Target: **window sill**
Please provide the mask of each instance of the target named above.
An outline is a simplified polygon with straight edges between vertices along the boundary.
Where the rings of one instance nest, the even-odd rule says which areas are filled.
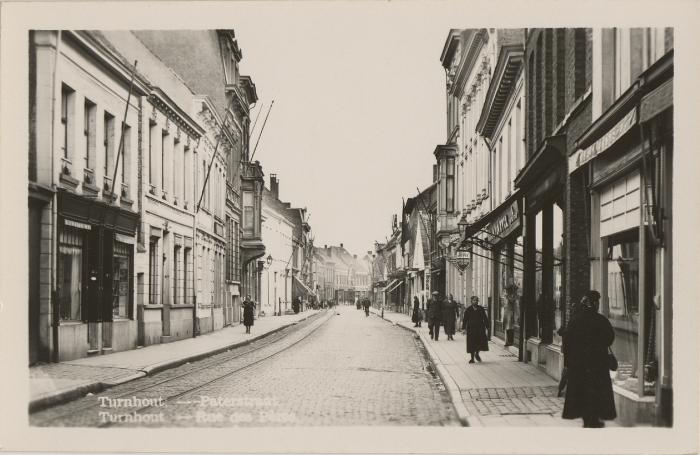
[[[59,323],[60,326],[73,326],[85,324],[86,322],[74,320],[61,320]]]
[[[78,180],[63,172],[60,173],[59,180],[60,182],[67,185],[73,189],[76,189],[79,183],[79,181]]]
[[[83,193],[87,195],[93,196],[97,196],[100,190],[98,187],[88,182],[84,181],[82,185]]]

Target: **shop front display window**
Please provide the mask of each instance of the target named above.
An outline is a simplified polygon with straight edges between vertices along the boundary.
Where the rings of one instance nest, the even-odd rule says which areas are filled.
[[[62,228],[59,239],[59,252],[57,276],[58,288],[60,307],[60,318],[64,321],[81,321],[81,311],[83,249],[84,236],[83,232],[78,229],[74,229],[66,226]]]
[[[524,241],[522,236],[518,236],[514,248],[514,262],[515,266],[513,272],[513,280],[515,297],[514,300],[514,326],[521,326],[520,316],[521,318],[520,309],[522,296],[523,282],[523,243]]]
[[[553,248],[552,252],[553,256],[552,296],[553,300],[554,316],[554,325],[553,342],[557,344],[561,344],[561,338],[558,332],[562,325],[562,321],[565,310],[564,306],[563,279],[564,266],[563,257],[563,212],[556,203],[553,207]]]
[[[634,230],[629,233],[608,238],[607,261],[607,304],[601,309],[603,314],[608,317],[615,330],[615,341],[613,345],[613,349],[619,364],[614,380],[617,385],[633,391],[637,390],[639,371],[639,364],[637,352],[638,346],[639,304],[639,246],[638,235]]]
[[[543,245],[542,238],[543,214],[541,210],[536,214],[535,221],[535,273],[535,292],[534,294],[538,316],[535,321],[536,325],[533,329],[532,333],[536,334],[540,334],[540,329],[544,308],[543,283],[543,260],[542,249]]]
[[[130,299],[130,270],[131,246],[120,242],[115,242],[114,246],[113,267],[113,284],[112,288],[113,296],[113,316],[120,318],[126,318],[129,316],[128,311]]]

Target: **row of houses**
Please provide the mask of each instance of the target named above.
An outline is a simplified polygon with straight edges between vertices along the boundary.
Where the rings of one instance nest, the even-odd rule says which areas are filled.
[[[316,294],[321,301],[332,302],[339,304],[350,304],[369,297],[371,286],[371,258],[369,254],[360,258],[355,254],[351,254],[341,242],[339,246],[327,245],[320,247],[314,247],[313,256],[313,274],[312,281]]]
[[[465,305],[474,294],[490,313],[492,340],[513,345],[520,361],[533,363],[558,379],[563,366],[560,335],[570,319],[572,306],[591,288],[602,294],[600,312],[612,322],[616,335],[613,350],[620,364],[613,380],[620,420],[625,424],[671,425],[672,411],[672,290],[673,30],[668,28],[569,29],[454,29],[449,32],[440,57],[446,76],[446,140],[434,149],[433,183],[403,203],[401,224],[394,218],[390,240],[374,249],[373,287],[376,298],[405,311],[415,295],[423,302],[435,290]]]
[[[262,280],[266,250],[270,263],[284,262],[289,290],[299,281],[299,297],[310,298],[312,245],[306,210],[280,204],[265,186],[262,164],[252,159],[248,144],[251,131],[250,112],[259,99],[253,79],[238,72],[242,54],[233,30],[167,31],[36,31],[29,33],[29,248],[29,363],[67,360],[173,341],[221,329],[241,321],[241,300],[249,295],[261,314],[274,314],[265,307]],[[286,239],[282,244],[272,227],[281,209]],[[296,293],[285,293],[282,297],[285,312]]]

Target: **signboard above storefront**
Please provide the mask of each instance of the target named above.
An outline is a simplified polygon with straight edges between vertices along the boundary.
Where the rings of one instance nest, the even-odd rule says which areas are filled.
[[[516,199],[499,215],[489,224],[488,231],[490,235],[490,241],[496,243],[510,234],[520,226],[520,207],[519,205],[520,199]]]
[[[601,137],[587,148],[579,150],[569,157],[569,173],[573,172],[595,157],[609,148],[633,127],[637,122],[637,111],[634,109],[629,112],[613,127]]]

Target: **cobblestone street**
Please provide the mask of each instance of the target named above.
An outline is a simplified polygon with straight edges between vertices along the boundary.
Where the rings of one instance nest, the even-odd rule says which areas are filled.
[[[100,426],[194,426],[341,425],[460,425],[457,415],[443,386],[426,368],[428,361],[419,340],[406,330],[389,324],[374,315],[368,317],[353,307],[342,307],[337,311],[301,324],[293,332],[273,343],[262,340],[251,344],[246,355],[231,357],[236,350],[129,383],[78,401],[92,405],[88,411],[81,410],[75,402],[34,414],[31,421],[36,425]],[[124,407],[97,406],[100,397],[149,399],[151,403],[126,402]],[[138,409],[137,417],[129,416]]]

